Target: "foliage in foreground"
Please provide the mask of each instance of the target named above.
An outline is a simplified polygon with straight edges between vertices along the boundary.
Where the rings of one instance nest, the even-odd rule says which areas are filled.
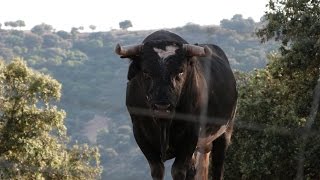
[[[281,74],[280,68],[276,63],[282,59],[276,56],[270,56],[272,61],[266,69],[256,71],[248,77],[243,78],[240,82],[239,105],[237,120],[237,129],[235,127],[232,144],[228,152],[227,158],[226,179],[261,179],[265,178],[270,179],[294,179],[297,175],[300,153],[303,143],[301,136],[310,112],[312,97],[316,79],[316,72],[297,72],[291,77]],[[320,134],[315,130],[319,130],[319,117],[313,126],[308,138],[305,153],[306,160],[304,164],[305,177],[313,179],[319,177],[320,141]],[[305,82],[298,85],[294,84],[297,82]]]
[[[64,125],[65,112],[57,108],[54,104],[60,97],[61,84],[52,78],[29,69],[23,61],[19,60],[15,60],[7,65],[0,61],[0,159],[0,179],[95,179],[99,177],[101,172],[101,168],[99,164],[99,153],[96,147],[90,148],[85,145],[75,145],[69,148],[66,144],[67,142],[66,129]]]
[[[233,143],[229,150],[226,171],[226,178],[231,179],[303,179],[320,179],[320,136],[319,131],[320,127],[319,112],[316,118],[310,129],[305,129],[306,125],[310,119],[311,106],[313,99],[314,88],[319,77],[320,57],[320,2],[313,0],[271,0],[269,3],[269,10],[265,15],[267,22],[264,28],[258,30],[258,36],[264,41],[274,37],[282,43],[279,55],[269,55],[270,63],[266,68],[255,72],[248,77],[243,77],[240,81],[240,95],[238,114],[238,124],[233,137]],[[306,142],[305,143],[303,133],[308,133]],[[302,166],[298,165],[303,162]]]

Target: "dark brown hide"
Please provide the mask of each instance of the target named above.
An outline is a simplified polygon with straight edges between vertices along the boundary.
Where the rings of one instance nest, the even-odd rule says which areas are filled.
[[[221,179],[223,175],[223,163],[227,146],[231,136],[237,97],[236,82],[226,56],[218,46],[210,44],[196,45],[190,45],[178,35],[170,32],[161,30],[151,34],[137,46],[125,47],[116,47],[116,53],[132,60],[128,72],[128,78],[126,104],[132,120],[134,135],[136,141],[149,163],[152,179],[164,179],[164,160],[175,158],[171,171],[173,179],[178,180],[193,179],[201,176],[196,174],[195,162],[191,157],[199,151],[205,154],[210,151],[214,154],[212,164],[213,179]],[[207,171],[197,170],[203,172]]]

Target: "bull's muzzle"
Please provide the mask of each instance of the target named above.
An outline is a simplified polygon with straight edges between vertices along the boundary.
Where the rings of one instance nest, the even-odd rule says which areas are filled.
[[[154,103],[152,106],[153,113],[155,117],[169,118],[172,114],[172,105],[167,103]]]

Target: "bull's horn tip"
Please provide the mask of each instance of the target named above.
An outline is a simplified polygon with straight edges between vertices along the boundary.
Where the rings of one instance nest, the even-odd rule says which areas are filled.
[[[119,43],[118,42],[115,48],[115,52],[119,55],[122,55],[120,54],[121,50],[121,47]]]
[[[204,46],[205,57],[206,56],[211,56],[212,54],[212,52],[210,48],[206,45],[207,46]]]

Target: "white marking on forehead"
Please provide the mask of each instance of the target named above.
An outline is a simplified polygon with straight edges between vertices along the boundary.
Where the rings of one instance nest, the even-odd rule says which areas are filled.
[[[175,51],[179,48],[177,46],[169,45],[171,46],[166,46],[165,50],[164,50],[157,48],[153,48],[156,53],[157,53],[160,58],[165,59],[170,56],[173,55],[175,55]]]

